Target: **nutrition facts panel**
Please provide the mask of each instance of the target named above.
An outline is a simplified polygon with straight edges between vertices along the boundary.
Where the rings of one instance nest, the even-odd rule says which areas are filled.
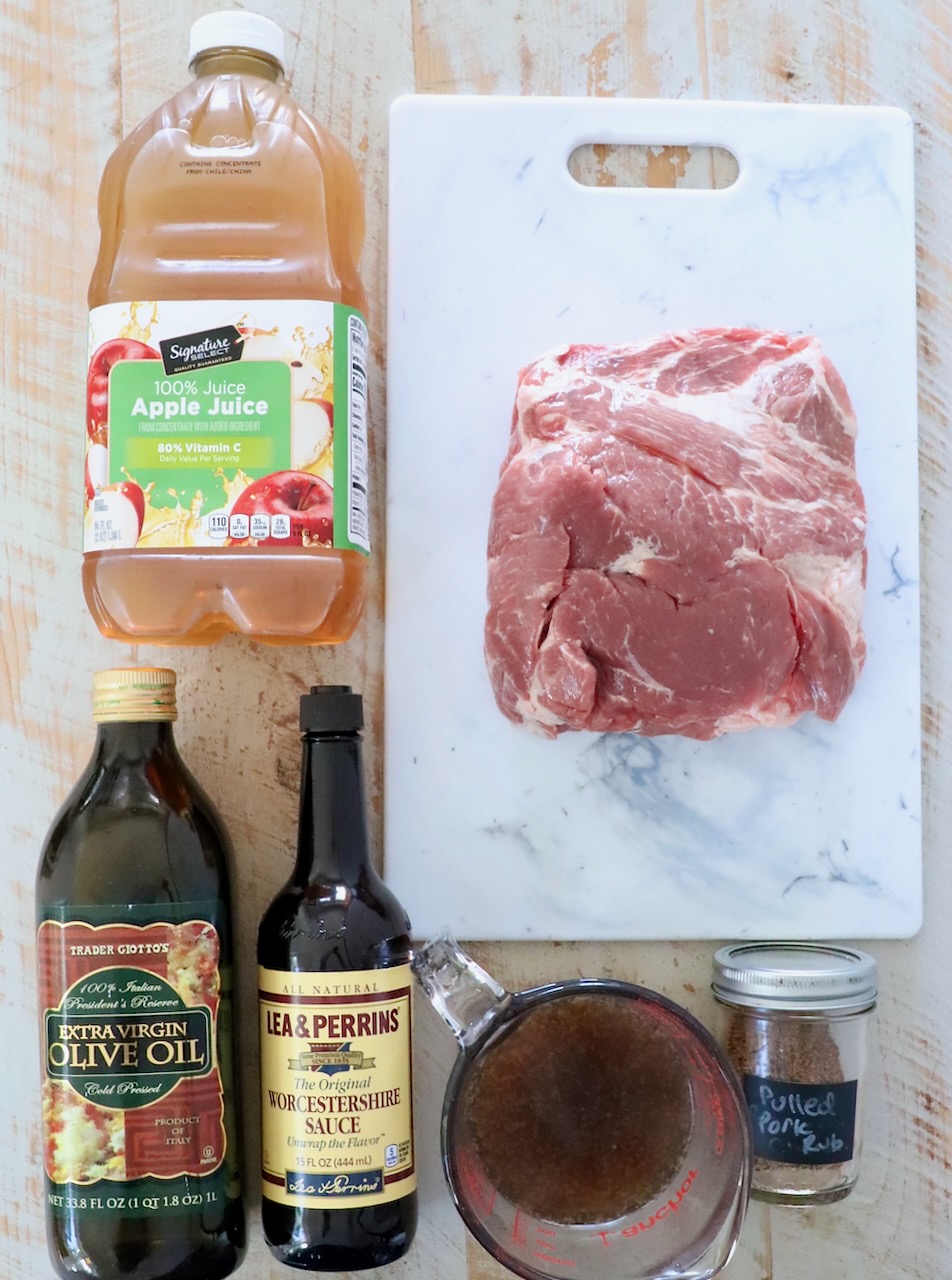
[[[348,360],[350,371],[350,499],[348,537],[366,551],[370,551],[368,494],[367,379],[366,367],[368,344],[368,333],[366,325],[359,315],[353,314],[348,319]]]

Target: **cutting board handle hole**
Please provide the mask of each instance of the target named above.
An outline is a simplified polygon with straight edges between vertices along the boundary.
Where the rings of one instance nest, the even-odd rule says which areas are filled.
[[[731,187],[738,178],[739,166],[734,154],[722,147],[657,144],[647,145],[594,142],[581,145],[572,152],[568,161],[569,172],[576,182],[591,187],[675,188],[719,190]]]

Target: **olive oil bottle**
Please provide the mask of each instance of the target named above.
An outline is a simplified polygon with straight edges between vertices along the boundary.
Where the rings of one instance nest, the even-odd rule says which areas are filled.
[[[38,989],[41,1018],[43,1132],[48,1240],[56,1274],[114,1280],[211,1280],[231,1274],[244,1255],[246,1226],[239,1191],[232,1043],[232,938],[228,840],[216,812],[186,768],[174,744],[175,674],[168,669],[103,670],[94,677],[94,718],[98,726],[93,758],[53,823],[42,852],[36,887]]]
[[[290,879],[262,917],[258,940],[262,1117],[262,1224],[271,1252],[284,1263],[301,1269],[347,1271],[379,1266],[400,1258],[411,1245],[417,1214],[412,1124],[410,1035],[411,989],[409,922],[405,912],[374,870],[368,845],[361,757],[362,699],[347,686],[323,686],[302,697],[303,762],[297,859]]]

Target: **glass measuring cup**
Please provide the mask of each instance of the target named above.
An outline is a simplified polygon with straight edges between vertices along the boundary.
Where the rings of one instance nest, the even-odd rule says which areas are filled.
[[[443,1168],[454,1202],[469,1231],[496,1259],[525,1280],[553,1280],[572,1275],[592,1280],[701,1280],[719,1273],[733,1253],[746,1211],[751,1173],[751,1140],[740,1085],[716,1041],[689,1013],[661,995],[628,983],[606,979],[576,979],[511,994],[492,979],[444,932],[416,952],[414,971],[431,1002],[456,1035],[463,1050],[450,1076],[444,1099],[441,1134]]]

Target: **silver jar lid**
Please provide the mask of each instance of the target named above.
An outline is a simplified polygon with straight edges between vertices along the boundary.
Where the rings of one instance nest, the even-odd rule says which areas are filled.
[[[815,943],[737,943],[721,948],[715,953],[712,989],[716,997],[731,1004],[767,1009],[797,1011],[849,1011],[872,1007],[876,1000],[877,965],[874,958],[858,949]]]

